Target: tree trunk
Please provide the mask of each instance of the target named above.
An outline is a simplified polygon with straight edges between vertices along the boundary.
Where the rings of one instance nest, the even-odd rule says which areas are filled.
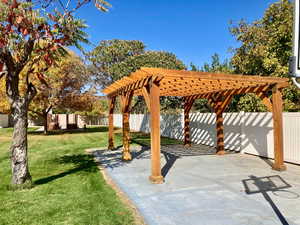
[[[44,134],[47,135],[48,133],[48,113],[44,112],[43,113],[43,118],[44,122],[43,120],[44,124]]]
[[[28,147],[27,138],[27,132],[28,122],[27,118],[28,108],[28,104],[25,99],[21,99],[15,100],[12,105],[12,114],[14,125],[14,129],[11,148],[11,157],[12,179],[12,185],[20,185],[26,183],[31,183],[31,176],[29,172],[28,165],[28,160],[27,151]]]
[[[11,184],[21,188],[23,184],[27,184],[31,185],[32,180],[29,172],[28,165],[28,160],[27,151],[28,145],[27,140],[28,112],[28,108],[29,104],[34,97],[38,93],[35,87],[29,80],[29,74],[27,74],[26,79],[27,89],[25,94],[24,92],[24,97],[21,97],[19,90],[20,73],[23,69],[27,63],[30,56],[32,52],[34,44],[34,39],[29,38],[25,49],[23,57],[18,63],[15,63],[12,55],[9,51],[8,48],[4,48],[4,55],[0,56],[1,60],[3,58],[8,70],[7,71],[5,83],[6,83],[6,93],[10,103],[11,107],[11,112],[13,119],[14,128],[11,147],[10,148],[10,152],[12,175]]]

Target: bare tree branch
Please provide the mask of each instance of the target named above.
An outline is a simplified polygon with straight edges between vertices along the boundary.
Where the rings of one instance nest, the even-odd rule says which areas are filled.
[[[35,86],[31,83],[30,82],[27,88],[26,96],[25,96],[28,101],[28,102],[32,102],[31,101],[37,93],[37,88],[36,90]]]
[[[0,81],[1,79],[1,78],[5,76],[6,74],[7,76],[7,68],[5,63],[1,63],[0,61]]]
[[[46,111],[47,115],[49,113],[52,108],[52,105],[50,105]]]
[[[2,72],[0,72],[0,73],[0,81],[2,78],[3,77],[7,74],[6,73]]]

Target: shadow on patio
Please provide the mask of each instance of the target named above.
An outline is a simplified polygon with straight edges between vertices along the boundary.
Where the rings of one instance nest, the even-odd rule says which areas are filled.
[[[272,199],[269,194],[269,192],[273,193],[274,194],[280,191],[285,193],[285,194],[289,193],[288,194],[290,197],[287,198],[294,199],[299,198],[299,195],[296,193],[285,189],[291,188],[292,186],[285,181],[281,176],[277,175],[261,177],[253,176],[255,175],[251,175],[250,174],[249,179],[242,180],[243,186],[244,184],[245,191],[248,195],[255,194],[262,194],[264,198],[269,204],[282,224],[285,225],[289,225],[289,224],[285,217]]]
[[[190,147],[185,147],[181,141],[165,137],[161,137],[161,153],[165,160],[166,161],[161,170],[162,176],[166,177],[168,173],[174,165],[177,160],[184,157],[188,157],[208,155],[216,155],[216,148],[210,146],[198,144],[194,144]],[[132,156],[132,160],[139,159],[150,159],[150,135],[145,133],[137,132],[132,132],[131,145],[130,147]],[[122,166],[131,162],[126,162],[122,160],[122,144],[112,151],[102,150],[95,151],[93,153],[96,157],[98,162],[105,168],[114,168]],[[227,154],[232,154],[237,153],[234,151],[226,150]],[[122,134],[118,133],[117,135],[121,136]]]

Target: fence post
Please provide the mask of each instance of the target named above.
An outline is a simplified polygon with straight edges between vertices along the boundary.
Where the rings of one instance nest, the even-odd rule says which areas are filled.
[[[239,149],[240,153],[244,153],[244,141],[246,137],[245,134],[245,115],[246,115],[244,111],[241,111],[240,114],[240,147]]]
[[[185,121],[184,114],[184,110],[182,110],[181,113],[181,130],[179,131],[181,131],[180,135],[178,139],[180,140],[184,140],[184,125]],[[192,137],[191,138],[192,140]]]

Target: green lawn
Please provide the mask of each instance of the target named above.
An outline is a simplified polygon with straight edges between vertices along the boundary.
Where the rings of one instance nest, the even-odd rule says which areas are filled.
[[[133,216],[121,202],[113,190],[105,182],[91,156],[85,154],[84,150],[88,148],[100,147],[106,146],[107,142],[107,127],[89,128],[87,132],[75,133],[63,133],[57,132],[47,136],[34,133],[31,129],[29,137],[29,165],[34,184],[34,188],[20,191],[13,191],[9,190],[10,178],[11,175],[8,149],[12,132],[12,129],[0,129],[0,224],[20,224],[24,225],[31,224],[56,224],[78,224],[82,225],[97,224],[101,224],[105,225],[116,224],[124,225],[129,224],[134,224]],[[116,145],[120,145],[121,136],[116,134]]]
[[[150,141],[151,143],[150,136],[150,135],[145,133],[137,132],[132,132],[131,135],[131,144],[134,145],[146,145],[150,146]],[[161,144],[164,145],[181,144],[183,144],[183,142],[179,140],[169,138],[165,137],[161,137]],[[118,138],[119,138],[123,137],[121,135],[123,134],[119,133],[118,133],[114,135]]]
[[[11,225],[18,224],[27,225],[32,224],[51,225],[63,224],[70,225],[77,224],[84,225],[101,224],[105,225],[116,224],[124,225],[129,224],[134,224],[134,220],[132,215],[126,207],[122,204],[114,191],[105,182],[91,156],[86,154],[84,150],[89,148],[104,147],[107,145],[107,127],[96,127],[92,128],[88,128],[86,132],[53,132],[46,136],[41,133],[34,132],[34,129],[29,129],[29,165],[34,185],[32,189],[17,191],[8,190],[11,176],[9,157],[9,146],[13,129],[0,129],[0,225]],[[132,133],[132,145],[149,145],[150,141],[149,135],[140,133]],[[115,146],[121,145],[122,135],[120,132],[115,134]],[[181,142],[167,138],[162,138],[162,144],[172,144]]]

